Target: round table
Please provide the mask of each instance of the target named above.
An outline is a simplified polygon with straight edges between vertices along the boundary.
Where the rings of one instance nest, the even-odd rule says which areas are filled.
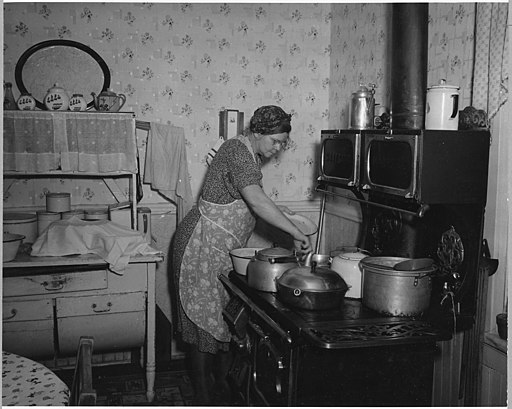
[[[65,406],[69,405],[70,393],[69,389],[66,385],[55,373],[43,365],[24,357],[4,351],[2,353],[2,405],[9,406]]]

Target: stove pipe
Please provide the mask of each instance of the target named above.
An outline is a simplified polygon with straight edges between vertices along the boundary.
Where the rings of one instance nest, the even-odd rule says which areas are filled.
[[[415,4],[409,3],[392,4],[392,40],[391,79],[391,129],[423,129],[425,118],[425,105],[427,81],[428,43],[428,3]]]

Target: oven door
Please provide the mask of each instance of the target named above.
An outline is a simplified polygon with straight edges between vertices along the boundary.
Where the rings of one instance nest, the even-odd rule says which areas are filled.
[[[362,183],[362,191],[368,191],[379,192],[407,199],[417,199],[418,179],[419,135],[415,134],[405,135],[369,134],[364,136],[364,141]]]
[[[274,332],[270,331],[262,325],[261,320],[257,323],[253,320],[249,321],[248,330],[253,348],[253,358],[252,369],[249,392],[249,402],[251,406],[289,406],[289,401],[290,397],[289,390],[289,349],[283,346],[279,336]]]
[[[321,155],[320,178],[326,181],[331,182],[344,187],[354,187],[359,184],[360,174],[361,133],[356,131],[336,130],[321,130]]]

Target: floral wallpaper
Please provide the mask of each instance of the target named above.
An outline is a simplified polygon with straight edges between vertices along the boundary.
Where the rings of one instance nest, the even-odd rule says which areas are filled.
[[[376,83],[376,102],[385,106],[390,105],[390,4],[382,3],[49,3],[8,3],[4,5],[4,80],[13,82],[16,62],[24,51],[38,42],[51,39],[69,39],[89,45],[105,60],[111,72],[111,89],[128,97],[123,110],[133,111],[139,120],[171,123],[185,129],[189,173],[193,192],[197,195],[206,169],[205,155],[219,138],[219,112],[225,108],[243,111],[246,124],[256,107],[267,104],[278,104],[293,115],[292,145],[263,168],[266,194],[276,201],[304,201],[315,197],[313,192],[317,166],[317,150],[321,129],[347,127],[348,101],[360,83]],[[441,79],[460,86],[461,108],[470,104],[475,3],[429,3],[429,45],[428,86],[435,84]],[[44,189],[74,190],[74,204],[112,202],[112,195],[99,180],[75,180],[71,186],[67,180],[38,181],[24,180],[15,182],[4,196],[4,206],[29,205],[44,205]],[[146,186],[143,203],[156,203],[166,201]],[[143,169],[146,134],[139,131],[138,139]],[[15,97],[20,94],[14,86]]]
[[[14,68],[21,54],[32,45],[48,39],[70,39],[88,45],[104,59],[111,71],[111,88],[118,93],[124,93],[128,99],[122,111],[134,111],[138,120],[170,123],[184,128],[187,145],[188,168],[193,192],[199,191],[206,168],[205,156],[219,138],[219,111],[227,108],[243,111],[247,123],[255,109],[261,105],[276,104],[292,114],[292,145],[264,167],[264,183],[267,194],[274,200],[306,200],[312,197],[315,177],[315,145],[319,140],[320,130],[327,126],[328,114],[331,4],[199,3],[4,3],[4,80],[14,82]],[[146,187],[145,202],[157,202],[163,199]],[[33,187],[29,200],[38,205],[39,188]],[[139,135],[140,157],[144,157],[145,133]],[[87,182],[87,188],[97,191],[101,182]],[[14,195],[3,200],[5,204],[20,199]]]
[[[331,49],[331,66],[329,98],[329,127],[334,128],[346,128],[348,124],[348,106],[352,93],[358,89],[360,83],[365,84],[376,84],[375,103],[390,108],[390,84],[391,10],[391,4],[381,3],[365,3],[343,4],[332,4]],[[470,105],[472,80],[475,12],[475,3],[429,3],[428,44],[428,62],[427,87],[438,84],[441,79],[446,79],[447,84],[460,86],[460,109]]]

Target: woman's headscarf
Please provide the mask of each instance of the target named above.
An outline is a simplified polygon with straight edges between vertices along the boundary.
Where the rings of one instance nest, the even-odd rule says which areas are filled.
[[[273,105],[269,105],[267,106],[263,106],[257,109],[254,113],[250,121],[250,131],[262,134],[272,134],[272,131],[279,127],[283,122],[291,122],[291,114],[287,114],[283,109],[277,106]]]

